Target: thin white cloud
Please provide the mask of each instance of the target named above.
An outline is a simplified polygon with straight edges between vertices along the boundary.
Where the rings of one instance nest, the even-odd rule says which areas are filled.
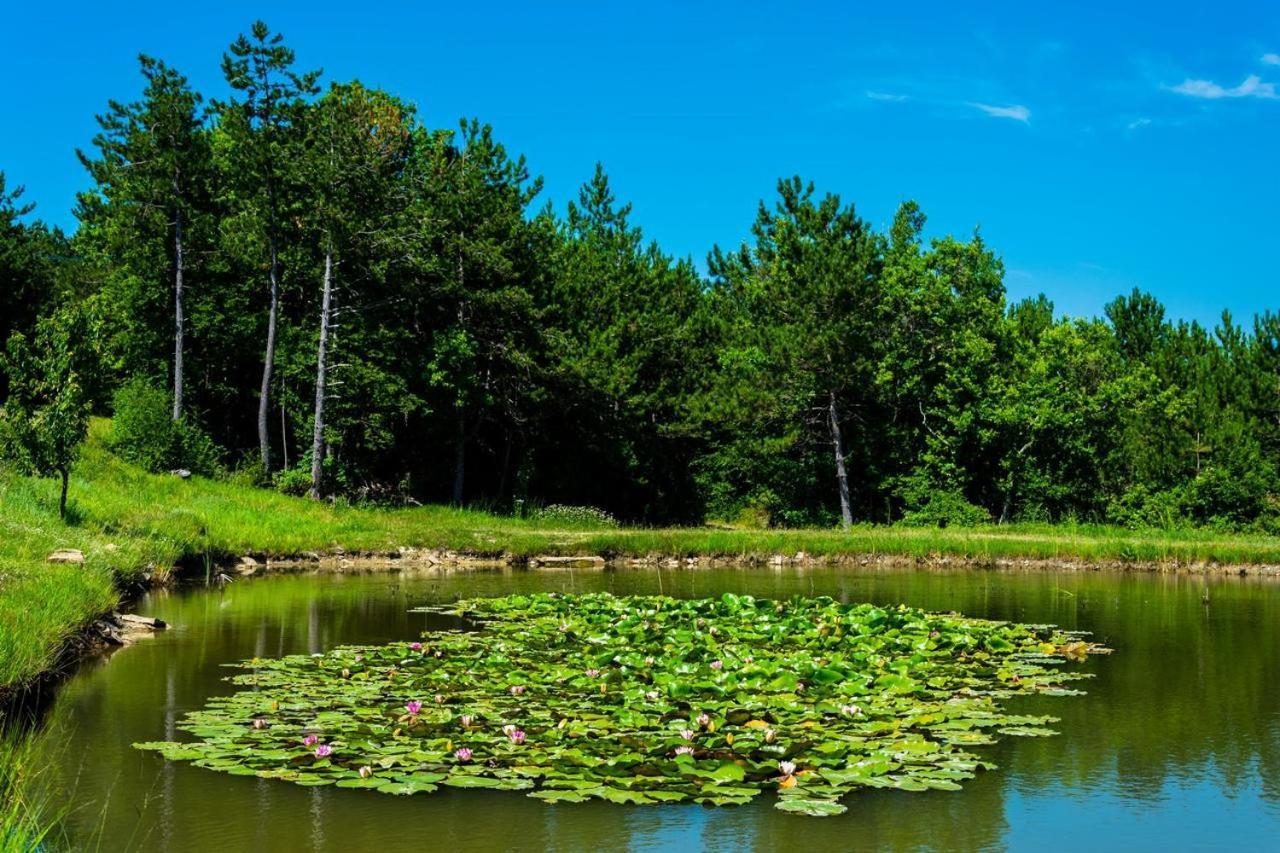
[[[1273,83],[1264,82],[1256,75],[1249,75],[1239,86],[1227,88],[1211,81],[1189,78],[1179,85],[1170,87],[1170,91],[1187,96],[1212,100],[1228,98],[1243,98],[1276,99],[1278,96]]]
[[[1133,131],[1150,126],[1152,123],[1152,119],[1145,117],[1139,117],[1128,123],[1126,130]]]
[[[1029,109],[1022,105],[997,106],[974,102],[972,106],[993,117],[1010,119],[1024,123],[1029,123],[1031,113]]]
[[[1280,65],[1280,53],[1273,53],[1265,53],[1261,58],[1262,63],[1269,65]]]
[[[902,94],[887,93],[867,90],[866,97],[875,101],[890,102],[901,102],[907,100],[909,96]]]

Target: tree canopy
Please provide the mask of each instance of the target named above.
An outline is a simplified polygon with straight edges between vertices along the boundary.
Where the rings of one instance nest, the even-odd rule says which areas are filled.
[[[1169,318],[1157,298],[1138,289],[1107,304],[1103,317],[1062,317],[1045,296],[1009,304],[1000,256],[979,234],[927,237],[925,213],[904,201],[886,231],[877,230],[847,201],[798,177],[781,180],[738,247],[712,248],[704,270],[650,242],[598,163],[573,200],[545,201],[534,170],[478,118],[431,128],[401,98],[357,81],[329,82],[301,67],[283,37],[258,21],[223,56],[224,93],[208,99],[161,60],[140,56],[141,86],[132,99],[108,102],[91,148],[80,155],[88,175],[72,237],[45,227],[0,178],[0,338],[11,341],[0,382],[11,424],[32,424],[56,408],[67,423],[21,453],[41,471],[61,470],[88,406],[108,413],[111,400],[151,400],[138,383],[162,391],[181,440],[148,457],[172,461],[175,447],[200,447],[202,471],[215,461],[288,491],[375,501],[447,501],[507,509],[538,502],[593,505],[630,520],[798,524],[1096,521],[1140,526],[1192,524],[1280,531],[1280,315],[1266,311],[1244,324],[1225,314],[1215,328]],[[77,349],[91,346],[102,370],[75,380]]]

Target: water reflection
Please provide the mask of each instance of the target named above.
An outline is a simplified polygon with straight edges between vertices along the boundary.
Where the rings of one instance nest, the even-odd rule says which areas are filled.
[[[1211,580],[1141,575],[803,569],[787,567],[673,571],[631,570],[277,576],[238,583],[221,590],[152,594],[138,608],[172,623],[171,631],[85,668],[62,689],[38,738],[57,768],[58,796],[77,805],[65,824],[73,846],[174,850],[358,850],[407,844],[475,849],[784,849],[801,843],[808,849],[1185,848],[1189,846],[1268,846],[1280,834],[1280,585],[1237,579]],[[1018,710],[1059,715],[1060,738],[1007,740],[985,752],[1001,767],[965,784],[962,792],[867,791],[851,797],[847,815],[817,821],[775,812],[767,795],[751,806],[719,810],[692,806],[621,807],[603,803],[551,807],[510,792],[454,791],[403,799],[367,792],[297,786],[207,772],[130,749],[133,741],[169,738],[176,721],[214,695],[229,692],[224,664],[244,658],[321,651],[342,644],[410,639],[442,617],[411,613],[411,607],[458,597],[538,590],[657,593],[683,596],[715,595],[728,590],[772,598],[825,593],[844,601],[869,600],[1088,630],[1119,651],[1086,664],[1096,675],[1085,698],[1020,698]]]

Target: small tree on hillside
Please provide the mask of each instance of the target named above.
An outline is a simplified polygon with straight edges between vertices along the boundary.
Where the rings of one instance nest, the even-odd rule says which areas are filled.
[[[10,381],[10,393],[0,413],[0,450],[24,472],[38,476],[58,476],[61,481],[59,516],[65,518],[70,468],[86,435],[90,406],[86,389],[93,383],[89,374],[93,351],[87,339],[87,324],[82,314],[72,311],[61,311],[40,321],[32,340],[19,333],[10,337],[3,359]]]

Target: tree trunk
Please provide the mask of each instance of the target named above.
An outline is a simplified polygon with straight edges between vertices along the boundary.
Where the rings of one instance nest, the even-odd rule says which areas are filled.
[[[270,255],[270,301],[267,338],[260,394],[258,417],[258,432],[261,459],[265,475],[271,473],[268,419],[271,383],[273,374],[279,294],[278,250],[274,236],[269,241]]]
[[[175,254],[174,299],[175,309],[173,387],[173,403],[172,420],[177,421],[182,417],[184,386],[184,367],[183,363],[184,345],[184,329],[185,321],[183,305],[184,275],[184,251],[182,214],[179,210],[175,219],[174,244]]]
[[[842,528],[847,531],[851,528],[852,520],[849,491],[843,444],[835,393],[831,392],[829,396],[829,418],[841,507]]]
[[[460,404],[456,409],[456,431],[453,492],[452,500],[455,505],[461,506],[464,492],[465,464],[466,438],[466,431],[465,410]]]
[[[324,441],[324,415],[327,372],[327,355],[332,299],[332,246],[325,253],[321,315],[319,337],[317,351],[317,368],[315,390],[315,404],[312,449],[311,476],[311,488],[308,496],[313,499],[319,499],[325,446]]]
[[[1020,468],[1023,455],[1030,449],[1034,442],[1034,438],[1026,441],[1013,455],[1005,482],[1004,495],[1001,514],[998,523],[1002,525],[1009,523],[1011,519],[1012,506],[1015,496],[1016,476]]]
[[[65,520],[66,516],[66,512],[69,478],[69,468],[58,469],[61,477],[61,486],[59,506],[59,514],[61,519]]]

